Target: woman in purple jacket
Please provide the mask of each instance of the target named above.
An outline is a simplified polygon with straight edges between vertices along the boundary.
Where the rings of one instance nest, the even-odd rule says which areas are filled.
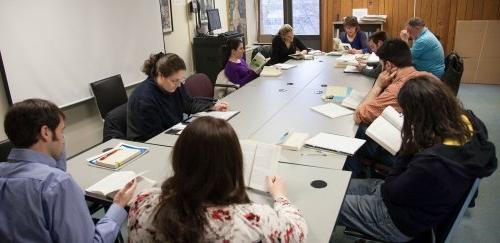
[[[225,49],[225,55],[224,72],[230,82],[243,86],[258,77],[258,73],[257,73],[250,69],[249,65],[248,65],[243,57],[245,52],[242,40],[238,38],[232,38],[227,41]]]

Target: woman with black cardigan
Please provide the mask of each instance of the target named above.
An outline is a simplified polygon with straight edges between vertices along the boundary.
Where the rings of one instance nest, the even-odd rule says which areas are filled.
[[[284,24],[280,29],[277,35],[273,38],[272,45],[272,49],[271,60],[268,62],[270,65],[278,63],[283,63],[290,59],[289,55],[294,54],[300,52],[307,53],[307,48],[299,39],[294,36],[293,29],[289,24]]]

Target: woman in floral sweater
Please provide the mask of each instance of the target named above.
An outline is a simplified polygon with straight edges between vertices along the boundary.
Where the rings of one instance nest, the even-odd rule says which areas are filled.
[[[224,120],[207,117],[197,119],[185,128],[183,132],[179,137],[173,149],[172,160],[173,176],[163,182],[161,189],[157,188],[138,195],[133,203],[129,213],[129,242],[297,242],[304,242],[307,234],[307,228],[304,218],[297,208],[291,205],[286,196],[284,183],[282,179],[275,176],[267,178],[268,191],[274,200],[274,209],[269,206],[250,202],[245,190],[245,183],[243,177],[243,158],[241,148],[237,136],[231,126]]]

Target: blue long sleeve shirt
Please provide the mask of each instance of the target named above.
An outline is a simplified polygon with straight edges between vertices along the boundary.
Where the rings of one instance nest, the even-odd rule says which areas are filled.
[[[41,153],[28,149],[12,149],[7,162],[0,163],[0,242],[114,242],[122,224],[127,219],[127,212],[121,207],[115,204],[110,207],[106,214],[98,223],[94,225],[84,198],[84,193],[69,174],[65,172],[66,162],[64,157],[59,161],[46,154]]]
[[[340,33],[340,39],[342,42],[343,43],[348,43],[350,44],[352,48],[360,50],[362,50],[363,53],[369,53],[371,52],[369,48],[368,43],[367,37],[365,33],[361,31],[357,31],[356,35],[352,42],[351,43],[347,37],[347,33],[344,32]]]
[[[436,77],[441,78],[444,73],[445,66],[444,61],[444,52],[443,48],[441,44],[434,34],[425,27],[419,34],[414,41],[411,49],[412,59],[413,64],[417,70],[421,71],[425,71],[433,73]]]

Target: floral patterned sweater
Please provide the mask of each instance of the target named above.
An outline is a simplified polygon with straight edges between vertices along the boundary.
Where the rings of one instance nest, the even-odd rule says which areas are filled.
[[[267,205],[253,203],[243,204],[236,204],[227,206],[206,208],[206,215],[208,222],[205,231],[205,240],[208,242],[221,242],[225,243],[234,242],[268,242],[273,243],[304,242],[308,231],[306,223],[301,213],[298,209],[291,205],[287,198],[281,197],[274,201],[274,209]],[[129,242],[166,242],[162,238],[161,234],[157,233],[152,224],[152,220],[156,212],[156,207],[159,202],[161,191],[158,187],[149,191],[139,194],[132,203],[129,213],[129,218],[128,222],[129,230]]]

